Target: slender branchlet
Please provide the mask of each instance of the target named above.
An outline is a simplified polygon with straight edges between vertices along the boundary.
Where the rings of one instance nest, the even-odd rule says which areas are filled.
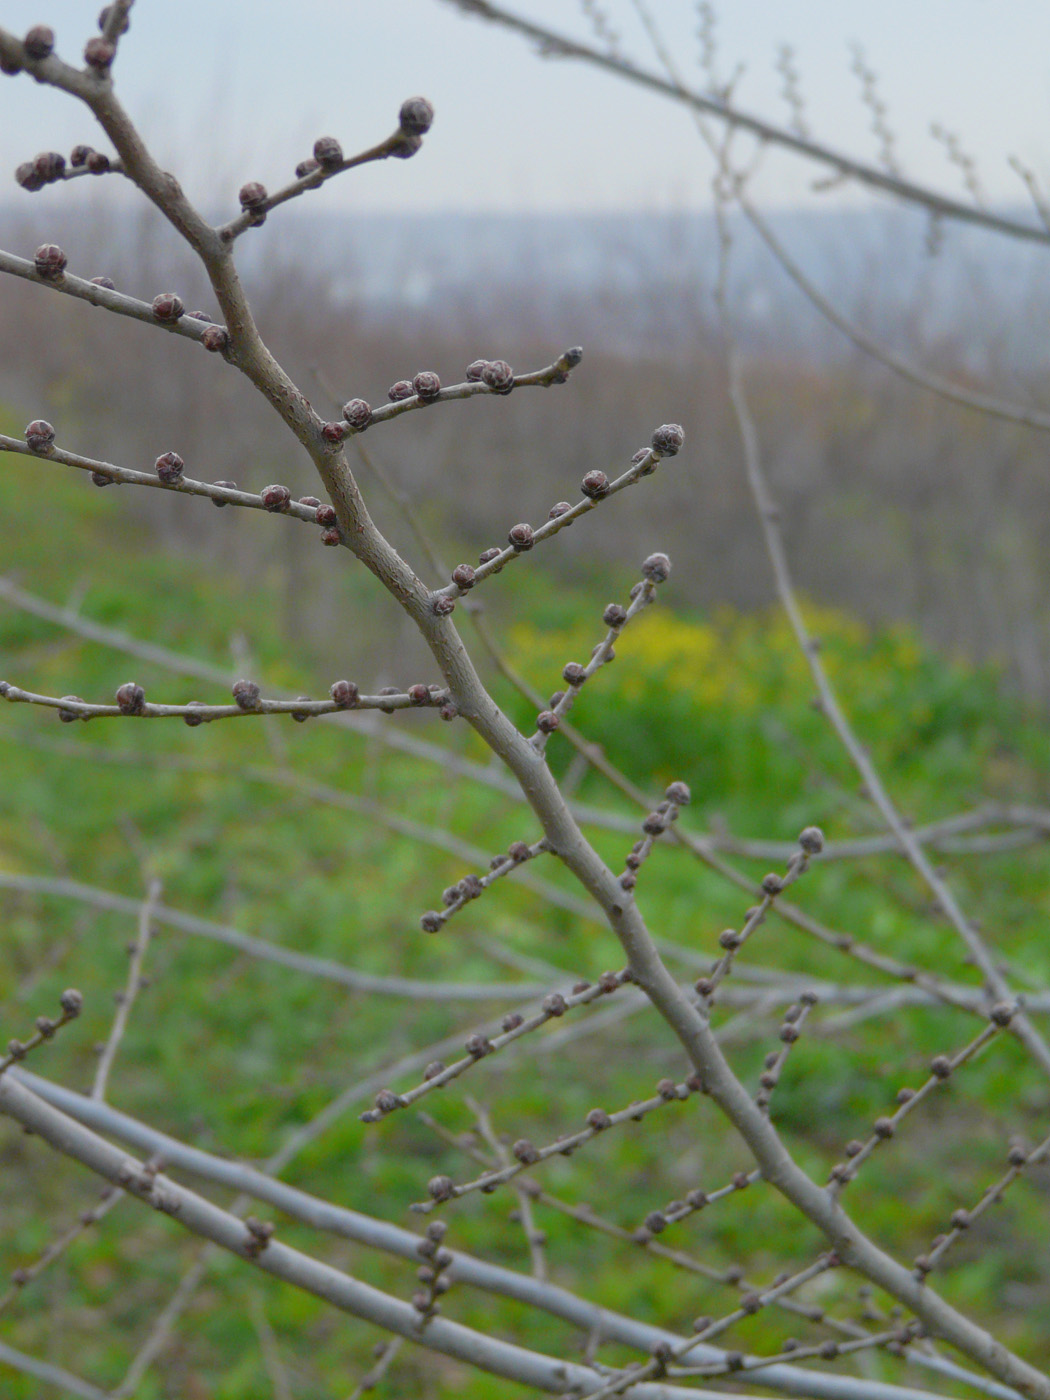
[[[518,1139],[511,1150],[517,1161],[513,1166],[487,1172],[471,1181],[457,1184],[444,1175],[434,1177],[428,1183],[429,1201],[414,1203],[410,1208],[417,1213],[428,1213],[444,1202],[475,1191],[489,1192],[525,1171],[554,1156],[570,1156],[579,1148],[609,1129],[630,1122],[641,1121],[650,1114],[670,1103],[684,1101],[694,1092],[703,1091],[698,1075],[691,1075],[680,1084],[667,1077],[659,1081],[656,1094],[612,1113],[599,1108],[592,1109],[587,1115],[585,1128],[574,1133],[565,1134],[546,1146],[537,1147],[527,1139]]]
[[[74,1222],[50,1244],[29,1264],[17,1267],[12,1271],[10,1285],[0,1296],[0,1313],[6,1308],[52,1263],[63,1255],[79,1238],[84,1232],[99,1221],[120,1202],[124,1194],[121,1190],[107,1184],[102,1190],[95,1205],[82,1211]]]
[[[829,1174],[828,1190],[834,1195],[853,1180],[861,1168],[877,1148],[894,1137],[902,1121],[934,1092],[946,1083],[953,1073],[972,1058],[988,1043],[1008,1026],[1016,1013],[1016,1007],[1003,1002],[993,1007],[990,1021],[976,1037],[954,1055],[938,1054],[930,1062],[930,1075],[919,1089],[902,1088],[897,1095],[897,1108],[892,1114],[881,1116],[875,1120],[871,1134],[865,1141],[853,1140],[846,1144],[845,1161],[834,1164]]]
[[[400,1093],[383,1088],[376,1096],[373,1108],[359,1115],[363,1122],[376,1122],[398,1109],[408,1106],[459,1077],[481,1060],[580,1006],[585,1006],[616,991],[631,980],[627,970],[617,972],[606,971],[593,983],[578,981],[567,995],[557,991],[547,994],[537,1011],[508,1013],[502,1020],[500,1032],[491,1036],[476,1032],[467,1039],[465,1056],[449,1064],[436,1060],[426,1066],[422,1082]]]
[[[124,1034],[133,1003],[141,990],[147,985],[142,971],[152,931],[154,911],[160,897],[161,890],[160,881],[152,880],[141,909],[135,940],[128,946],[129,966],[125,989],[116,994],[117,1008],[108,1038],[102,1049],[91,1093],[92,1098],[104,1099],[108,1079],[120,1042]],[[137,694],[142,688],[134,687]]]
[[[347,1400],[361,1400],[364,1395],[376,1389],[384,1378],[403,1347],[405,1339],[401,1337],[395,1337],[390,1340],[375,1343],[372,1351],[373,1363],[357,1383]]]
[[[888,122],[888,108],[879,93],[877,74],[868,63],[862,45],[854,43],[851,47],[851,70],[859,80],[861,87],[861,99],[870,112],[871,128],[879,143],[879,158],[883,167],[889,174],[899,177],[901,173],[896,153],[896,137]]]
[[[787,1009],[779,1031],[779,1037],[782,1043],[781,1048],[767,1053],[759,1082],[760,1087],[755,1097],[756,1104],[763,1112],[768,1113],[772,1095],[779,1081],[786,1059],[800,1036],[807,1016],[819,999],[813,991],[802,992],[797,1002]]]
[[[794,134],[807,140],[811,135],[806,117],[799,72],[795,60],[795,53],[791,45],[784,43],[778,47],[775,67],[782,80],[781,93],[790,113],[789,128]]]
[[[327,700],[315,700],[302,696],[292,699],[270,699],[262,696],[255,681],[237,681],[234,687],[234,702],[229,704],[209,704],[193,701],[182,704],[155,703],[147,700],[143,688],[134,682],[127,682],[119,687],[113,704],[90,703],[76,696],[52,697],[24,690],[6,681],[0,681],[0,697],[11,703],[38,705],[57,710],[59,719],[64,723],[101,718],[180,718],[190,727],[219,720],[266,714],[287,714],[300,723],[317,716],[337,713],[346,709],[375,710],[383,713],[427,707],[442,709],[448,702],[447,690],[417,684],[404,693],[393,689],[374,695],[356,693],[351,704],[336,695]]]
[[[654,1236],[661,1234],[668,1226],[678,1223],[703,1210],[725,1198],[732,1196],[761,1180],[761,1174],[758,1170],[744,1171],[735,1172],[728,1184],[706,1191],[699,1188],[692,1189],[681,1199],[675,1199],[659,1209],[648,1212],[642,1224],[633,1231],[633,1239],[636,1244],[648,1245]]]
[[[632,891],[637,883],[637,873],[650,854],[656,841],[677,821],[681,808],[689,803],[691,795],[688,785],[680,781],[675,781],[666,788],[664,799],[646,816],[642,825],[643,837],[634,845],[625,862],[625,871],[619,878],[620,885],[626,891]]]
[[[1038,1164],[1050,1157],[1050,1137],[1030,1151],[1016,1143],[1010,1147],[1008,1154],[1008,1170],[995,1182],[987,1188],[974,1206],[968,1209],[960,1208],[952,1213],[949,1231],[935,1238],[930,1249],[915,1259],[916,1278],[923,1279],[938,1267],[947,1250],[993,1206],[1001,1202],[1005,1192],[1023,1173],[1027,1168]]]
[[[31,1051],[53,1038],[57,1031],[79,1016],[83,1005],[83,998],[79,990],[71,988],[64,991],[59,998],[60,1014],[57,1018],[41,1015],[36,1018],[34,1033],[24,1041],[12,1038],[8,1042],[6,1054],[0,1058],[0,1077],[14,1064],[23,1061]]]
[[[934,140],[943,146],[950,162],[959,169],[965,186],[977,207],[987,208],[987,199],[980,181],[974,157],[965,150],[958,134],[935,122],[931,124],[930,133]]]
[[[313,154],[297,166],[294,180],[272,195],[258,182],[247,182],[238,194],[243,213],[217,229],[223,243],[230,244],[247,229],[262,224],[271,210],[311,190],[317,189],[335,176],[368,163],[393,157],[409,158],[421,148],[423,135],[430,129],[434,115],[432,106],[424,97],[406,99],[401,108],[398,127],[391,135],[376,145],[349,157],[345,156],[339,142],[333,137],[321,137],[314,143]]]
[[[803,874],[808,870],[810,859],[820,854],[824,844],[824,835],[818,827],[807,827],[800,833],[798,849],[788,861],[785,873],[781,876],[772,871],[764,877],[761,883],[761,901],[746,912],[744,923],[739,930],[726,929],[719,936],[719,943],[724,951],[712,966],[708,974],[697,979],[695,989],[701,999],[701,1007],[708,1015],[715,1001],[715,994],[719,985],[730,972],[736,955],[752,934],[764,921],[775,900]]]
[[[421,916],[420,925],[424,932],[438,932],[450,918],[467,904],[478,898],[495,882],[538,856],[552,850],[547,838],[541,838],[530,845],[520,841],[512,843],[508,851],[492,858],[489,871],[484,875],[469,874],[443,892],[441,910],[429,910]]]

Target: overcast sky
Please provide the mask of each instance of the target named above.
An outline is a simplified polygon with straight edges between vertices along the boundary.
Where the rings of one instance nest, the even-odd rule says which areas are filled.
[[[158,155],[202,198],[235,202],[235,190],[249,177],[278,187],[320,134],[335,134],[349,153],[389,133],[402,98],[419,92],[433,100],[438,116],[423,152],[410,162],[385,162],[334,182],[319,196],[328,206],[371,210],[578,210],[698,207],[707,204],[710,171],[687,113],[673,104],[573,61],[539,59],[527,41],[463,15],[446,0],[138,0],[117,67],[118,90]],[[906,174],[964,196],[961,177],[928,131],[934,120],[959,134],[992,201],[1022,202],[1027,196],[1006,158],[1016,154],[1050,185],[1050,2],[1037,0],[734,0],[719,7],[720,60],[726,73],[743,63],[737,105],[779,121],[787,119],[775,63],[778,45],[789,40],[796,52],[814,135],[841,149],[874,160],[878,149],[851,65],[851,43],[860,42],[878,74]],[[98,139],[88,115],[74,101],[21,77],[0,79],[0,172],[44,149]],[[0,0],[0,24],[21,35],[31,23],[51,23],[63,58],[79,63],[85,37],[94,32],[100,0]],[[700,84],[695,6],[685,0],[649,0],[686,79]],[[813,172],[791,157],[768,159],[761,178],[765,197],[780,206],[806,201]],[[583,37],[592,36],[577,0],[505,0],[518,14]],[[606,7],[628,55],[659,70],[629,0],[610,0]],[[837,190],[822,199],[858,198]]]

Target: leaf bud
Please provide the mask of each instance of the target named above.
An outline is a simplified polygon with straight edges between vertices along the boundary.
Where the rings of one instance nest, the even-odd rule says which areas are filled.
[[[71,167],[78,168],[83,167],[92,151],[91,147],[85,144],[77,144],[72,150],[70,154],[69,163]]]
[[[651,442],[652,450],[663,456],[673,456],[680,450],[684,443],[684,432],[681,426],[677,424],[664,424],[656,429],[652,436]]]
[[[73,987],[63,991],[59,999],[59,1003],[65,1016],[71,1019],[79,1015],[83,1005],[83,997],[81,992]]]
[[[436,616],[448,616],[454,611],[456,604],[456,600],[448,595],[439,594],[433,599],[432,610]]]
[[[335,547],[341,545],[341,537],[338,528],[329,528],[322,531],[321,536],[321,541],[324,546],[331,547]]]
[[[441,389],[441,383],[438,375],[431,371],[421,371],[413,377],[412,386],[414,393],[424,402],[431,401],[437,397]]]
[[[596,1108],[589,1111],[585,1120],[590,1128],[597,1133],[611,1127],[611,1120],[609,1114],[604,1110],[600,1108]]]
[[[509,1033],[521,1027],[524,1023],[524,1017],[519,1013],[509,1013],[502,1018],[501,1024],[501,1028],[504,1033]]]
[[[671,569],[671,563],[667,555],[660,553],[656,553],[647,557],[642,566],[642,573],[644,578],[655,584],[663,583],[669,576]]]
[[[508,543],[518,551],[526,551],[532,548],[534,544],[534,533],[532,527],[527,523],[519,523],[512,527],[508,534]]]
[[[430,696],[429,688],[423,684],[413,684],[408,689],[407,693],[412,704],[417,706],[429,704]]]
[[[145,694],[142,686],[130,681],[120,686],[116,692],[116,702],[122,714],[127,715],[139,715],[143,713],[145,706]]]
[[[274,513],[279,513],[287,510],[291,500],[291,494],[289,488],[280,484],[272,484],[263,489],[261,496],[262,504],[267,511]]]
[[[435,933],[440,930],[443,921],[441,915],[436,911],[428,911],[421,916],[420,925],[423,932],[431,933]]]
[[[580,489],[584,495],[591,499],[597,500],[608,494],[609,486],[609,481],[606,473],[600,470],[594,470],[587,473],[582,480]]]
[[[255,711],[259,706],[261,693],[259,685],[253,681],[245,679],[240,679],[232,686],[232,695],[239,708],[245,711]]]
[[[479,565],[483,565],[498,557],[502,551],[496,547],[491,547],[481,552],[479,556]]]
[[[665,796],[667,800],[677,807],[688,805],[691,800],[691,791],[688,785],[681,781],[675,781],[670,784],[665,791]]]
[[[55,430],[51,424],[44,420],[34,420],[29,423],[24,431],[25,439],[31,451],[43,454],[48,453],[51,449],[55,439]]]
[[[558,715],[552,710],[545,710],[538,713],[536,721],[537,728],[541,733],[549,734],[558,729],[560,725],[560,720]]]
[[[931,1062],[930,1066],[931,1074],[938,1079],[943,1080],[947,1079],[952,1074],[952,1066],[949,1058],[945,1055],[941,1054],[934,1057]]]
[[[427,1185],[428,1194],[435,1202],[442,1202],[451,1199],[454,1193],[454,1186],[451,1178],[446,1175],[439,1175],[430,1179]]]
[[[481,382],[483,378],[483,374],[489,362],[483,359],[476,359],[467,366],[465,373],[466,382]]]
[[[64,156],[60,152],[48,151],[37,155],[33,163],[36,174],[42,183],[55,183],[63,178],[66,164]]]
[[[411,382],[407,380],[399,380],[392,385],[388,390],[388,397],[391,402],[397,402],[402,401],[415,395],[415,391]]]
[[[297,179],[302,179],[316,172],[319,168],[318,162],[311,157],[298,163],[295,168],[295,174]]]
[[[565,1014],[567,1004],[563,995],[554,991],[544,998],[542,1004],[542,1010],[548,1017],[559,1017]]]
[[[32,60],[39,61],[45,59],[53,52],[55,41],[54,31],[46,25],[36,25],[29,29],[24,38],[24,46],[27,54]]]
[[[314,143],[313,152],[314,158],[322,168],[331,169],[341,164],[343,159],[342,147],[336,138],[329,136],[323,136]]]
[[[603,622],[612,629],[618,629],[623,626],[626,621],[626,610],[619,603],[609,603],[603,613]]]
[[[155,319],[162,323],[172,323],[178,321],[184,313],[185,308],[180,298],[174,292],[166,292],[155,297],[152,303],[152,311]]]
[[[61,708],[58,711],[58,717],[61,722],[66,723],[73,723],[80,719],[81,715],[75,711]],[[62,701],[84,703],[82,697],[74,695],[61,696]]]
[[[85,63],[90,67],[101,73],[107,72],[113,61],[116,53],[115,46],[103,37],[96,36],[89,39],[85,45],[84,54]]]
[[[338,680],[330,686],[330,694],[332,699],[339,708],[355,708],[359,698],[359,688],[356,683],[345,680]]]
[[[337,518],[335,508],[327,503],[323,503],[317,507],[316,514],[317,523],[323,527],[330,528],[334,526]]]
[[[43,187],[45,181],[36,169],[35,162],[22,162],[16,169],[15,174],[16,183],[29,192],[35,192]]]
[[[432,104],[424,97],[411,97],[402,104],[399,114],[399,123],[401,131],[414,136],[421,136],[429,130],[434,118],[434,110]]]
[[[370,405],[364,400],[360,398],[353,398],[343,405],[342,416],[349,426],[357,431],[363,431],[372,420],[372,411]]]
[[[513,371],[507,362],[502,359],[498,359],[487,363],[482,372],[482,381],[495,392],[505,394],[510,393],[514,386],[514,378]]]
[[[187,703],[187,713],[183,715],[184,723],[189,727],[199,727],[203,722],[202,716],[189,712],[192,707],[202,706],[203,702],[192,700]]]
[[[257,209],[266,202],[268,195],[264,185],[256,181],[252,181],[243,185],[239,191],[238,197],[242,209],[246,211],[252,211]]]
[[[201,343],[208,352],[220,353],[226,350],[229,344],[229,335],[225,327],[214,325],[207,325],[201,337]]]
[[[516,1141],[511,1149],[514,1157],[520,1162],[526,1165],[536,1164],[540,1159],[539,1150],[527,1139],[522,1138]]]
[[[569,512],[572,508],[570,503],[565,501],[561,501],[552,506],[548,514],[548,519],[553,520],[561,517]]]
[[[111,168],[111,161],[109,156],[103,152],[91,151],[86,160],[86,168],[91,175],[101,175],[109,172]]]
[[[469,564],[461,563],[454,568],[451,575],[451,579],[462,591],[467,591],[473,587],[475,582],[475,570]]]
[[[182,479],[185,464],[181,456],[172,451],[159,455],[155,462],[155,470],[159,479],[167,485],[174,485]]]
[[[37,249],[34,259],[34,266],[38,275],[46,280],[57,281],[62,277],[67,264],[67,259],[61,248],[54,244],[44,244]]]

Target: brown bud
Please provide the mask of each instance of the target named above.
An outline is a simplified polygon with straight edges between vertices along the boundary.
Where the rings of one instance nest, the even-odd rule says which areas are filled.
[[[69,162],[71,167],[76,168],[82,167],[86,162],[93,148],[84,144],[78,144],[71,150]]]
[[[436,911],[428,911],[421,916],[420,924],[422,931],[430,933],[435,933],[440,930],[443,921],[441,915]]]
[[[465,372],[465,377],[468,382],[480,382],[483,377],[483,373],[489,362],[483,359],[477,359],[468,365]]]
[[[605,1130],[611,1126],[611,1120],[609,1114],[604,1110],[600,1108],[594,1108],[587,1113],[586,1118],[586,1122],[593,1131],[598,1132]]]
[[[400,129],[410,135],[421,136],[429,130],[433,121],[434,111],[432,104],[424,97],[414,97],[406,100],[400,108],[399,119]]]
[[[302,179],[314,173],[319,169],[319,165],[317,161],[311,157],[297,164],[295,168],[295,174],[298,179]]]
[[[66,256],[60,247],[54,244],[44,244],[37,249],[34,259],[35,270],[39,276],[51,281],[56,281],[61,278],[67,264]]]
[[[876,1119],[873,1124],[873,1131],[876,1137],[884,1140],[893,1137],[895,1130],[895,1126],[890,1118],[883,1116]]]
[[[479,565],[483,565],[498,557],[502,551],[498,548],[492,547],[483,551],[479,556]]]
[[[523,1138],[518,1140],[513,1144],[512,1153],[518,1161],[526,1165],[534,1164],[540,1160],[540,1154],[537,1148],[528,1140]]]
[[[771,897],[778,895],[783,890],[783,881],[782,877],[775,873],[770,873],[763,877],[761,887],[765,895]]]
[[[342,147],[336,138],[329,136],[324,136],[315,141],[313,149],[314,158],[322,168],[331,169],[342,163],[343,157]]]
[[[454,1193],[454,1185],[451,1179],[445,1175],[439,1175],[430,1179],[427,1185],[428,1194],[434,1201],[441,1202],[451,1199]]]
[[[392,403],[402,401],[415,395],[415,391],[411,382],[407,380],[401,380],[394,383],[388,390],[388,397]]]
[[[356,708],[360,693],[357,684],[346,680],[338,680],[331,685],[330,692],[332,700],[341,708]]]
[[[609,603],[603,613],[603,622],[612,629],[616,630],[623,626],[626,620],[626,611],[619,603]]]
[[[558,715],[552,710],[545,710],[538,713],[536,721],[537,728],[541,733],[549,734],[558,729],[560,725],[560,720]]]
[[[143,713],[145,706],[145,696],[143,687],[130,681],[120,686],[116,692],[116,702],[122,714],[129,715],[139,715]]]
[[[524,1023],[524,1018],[520,1013],[514,1012],[504,1016],[501,1022],[501,1028],[504,1033],[508,1033],[517,1029]]]
[[[383,1114],[391,1112],[401,1105],[400,1096],[388,1088],[379,1091],[375,1097],[375,1107]]]
[[[289,488],[280,484],[272,484],[263,489],[261,496],[261,501],[266,510],[273,513],[279,513],[287,510],[291,500],[291,494]]]
[[[684,443],[684,432],[681,426],[677,424],[664,424],[653,433],[651,441],[652,450],[663,456],[673,456],[680,450]]]
[[[641,571],[645,579],[657,584],[664,582],[669,576],[671,569],[671,563],[667,555],[660,553],[656,553],[647,557],[643,563]]]
[[[197,727],[204,722],[201,716],[187,713],[183,716],[185,724],[189,727]],[[186,703],[189,707],[201,706],[203,702],[193,700]]]
[[[425,1081],[429,1081],[435,1078],[443,1072],[446,1067],[443,1061],[436,1060],[427,1064],[423,1072],[423,1077]]]
[[[454,611],[456,604],[456,600],[448,595],[439,594],[433,599],[432,610],[436,616],[446,616],[450,614]]]
[[[560,501],[550,508],[548,515],[548,519],[557,519],[569,512],[572,508],[570,503],[565,501]]]
[[[114,45],[102,37],[96,36],[87,41],[84,51],[84,60],[88,66],[100,72],[104,72],[108,70],[114,59],[116,51]]]
[[[35,25],[26,34],[23,42],[28,57],[36,61],[44,60],[54,51],[55,37],[53,30],[45,25]]]
[[[316,520],[318,524],[324,527],[329,528],[335,525],[337,520],[337,515],[334,507],[328,503],[319,503],[316,508]]]
[[[208,325],[202,334],[201,342],[205,349],[214,353],[220,353],[226,350],[229,344],[229,333],[224,327],[216,325]]]
[[[335,547],[341,544],[341,537],[338,528],[329,528],[322,531],[321,536],[321,541],[324,546],[331,547]]]
[[[581,483],[581,492],[590,499],[600,499],[609,493],[609,481],[605,472],[598,470],[592,470],[585,475]]]
[[[79,990],[71,988],[63,991],[59,999],[59,1003],[65,1016],[71,1019],[79,1015],[83,1005],[83,996]]]
[[[408,687],[407,693],[413,705],[424,705],[429,703],[430,699],[430,695],[429,688],[423,684],[414,684]]]
[[[823,850],[825,842],[824,834],[820,828],[815,826],[805,827],[798,837],[800,847],[808,854],[818,854]]]
[[[493,1047],[490,1040],[482,1034],[476,1033],[469,1037],[465,1043],[465,1051],[474,1058],[479,1059],[493,1053]]]
[[[100,30],[105,30],[109,22],[111,14],[111,5],[105,5],[98,16],[98,26]],[[118,37],[128,32],[130,25],[130,19],[126,13],[121,19],[118,31]]]
[[[101,175],[109,172],[111,168],[111,161],[109,156],[102,152],[91,151],[86,162],[86,168],[91,175]]]
[[[441,389],[441,383],[437,374],[431,371],[421,371],[414,376],[412,383],[413,392],[424,402],[430,401],[436,398]]]
[[[666,1227],[668,1222],[662,1211],[652,1211],[645,1218],[645,1228],[652,1234],[660,1234]]]
[[[1020,1168],[1026,1165],[1028,1159],[1028,1155],[1024,1148],[1018,1145],[1015,1145],[1010,1148],[1007,1159],[1010,1166],[1016,1168]]]
[[[534,533],[532,527],[526,523],[519,523],[511,528],[508,534],[508,541],[512,547],[519,551],[526,551],[534,547]]]
[[[322,427],[321,434],[324,440],[330,443],[337,444],[343,441],[347,431],[347,428],[342,422],[326,422]]]
[[[152,311],[155,319],[162,323],[172,323],[178,321],[184,313],[185,308],[180,298],[174,292],[166,292],[155,297],[152,304]]]
[[[245,184],[241,187],[238,196],[242,209],[249,211],[255,210],[265,203],[268,197],[266,187],[259,182],[253,181]]]
[[[158,457],[155,462],[155,470],[159,479],[166,484],[173,485],[182,479],[184,467],[184,462],[180,455],[170,450]]]
[[[514,386],[513,370],[505,360],[497,359],[486,364],[482,372],[482,381],[495,392],[505,394],[510,393]]]
[[[1001,1002],[993,1006],[989,1014],[991,1021],[997,1026],[1004,1028],[1010,1024],[1017,1011],[1016,1005],[1008,1002]]]
[[[947,1079],[952,1073],[952,1066],[948,1057],[942,1054],[934,1057],[931,1061],[930,1068],[932,1075],[938,1079],[943,1080]]]
[[[252,680],[240,679],[232,686],[232,695],[239,708],[246,711],[252,711],[258,708],[261,694],[259,685]]]
[[[33,167],[37,177],[43,183],[53,183],[61,180],[64,176],[66,164],[65,158],[61,153],[53,151],[46,151],[37,155],[33,162]]]
[[[371,421],[372,413],[370,405],[364,400],[360,398],[353,398],[343,405],[342,416],[349,426],[357,431],[363,431]]]
[[[15,180],[21,187],[29,192],[34,192],[42,188],[46,182],[43,177],[38,171],[34,162],[27,161],[18,165],[15,172]]]
[[[559,1017],[565,1014],[567,1007],[565,999],[560,993],[554,992],[543,998],[542,1009],[545,1015],[552,1017]]]
[[[55,439],[55,430],[52,425],[44,420],[32,420],[24,430],[25,439],[31,451],[38,453],[45,454],[50,451]]]

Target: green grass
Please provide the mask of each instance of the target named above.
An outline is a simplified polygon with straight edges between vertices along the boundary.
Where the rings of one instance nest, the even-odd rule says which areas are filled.
[[[76,878],[135,898],[155,873],[167,904],[372,972],[456,981],[513,979],[501,948],[588,978],[623,961],[608,933],[506,881],[431,938],[417,919],[468,866],[367,819],[246,774],[280,765],[495,852],[538,834],[533,817],[510,799],[327,725],[246,720],[189,730],[177,722],[59,724],[52,712],[6,705],[0,713],[0,871]],[[507,1003],[460,1007],[364,997],[162,928],[148,951],[149,986],[134,1010],[112,1079],[111,1102],[205,1149],[260,1160],[350,1082],[454,1030],[493,1029]],[[723,823],[736,834],[787,840],[815,821],[833,838],[874,829],[852,771],[811,700],[805,668],[778,617],[685,617],[662,601],[617,643],[618,660],[587,685],[573,718],[635,780],[655,792],[674,777],[692,784],[691,824]],[[282,634],[267,582],[162,553],[145,530],[118,530],[112,496],[49,466],[4,459],[3,571],[57,603],[78,583],[84,615],[220,665],[239,631],[269,682],[322,695],[331,678]],[[935,656],[904,630],[871,634],[849,618],[812,609],[833,679],[902,810],[920,823],[988,799],[1045,802],[1050,756],[1045,724],[1002,695],[996,674]],[[1012,1042],[1003,1038],[949,1085],[849,1191],[849,1206],[882,1244],[909,1260],[1001,1171],[1011,1133],[1035,1141],[1045,1133],[1046,1085]],[[2,1320],[5,1339],[112,1387],[199,1248],[175,1226],[126,1201],[16,1300]],[[226,1258],[216,1261],[140,1398],[268,1395],[256,1321],[262,1308],[301,1400],[348,1394],[368,1363],[373,1336],[365,1327]],[[976,1025],[945,1009],[900,1012],[822,1036],[822,1012],[791,1054],[773,1115],[800,1161],[819,1176],[939,1051],[958,1049]],[[6,1036],[24,1036],[68,984],[85,993],[84,1017],[33,1059],[37,1070],[85,1088],[125,975],[129,920],[56,898],[0,891],[0,990]],[[652,1013],[553,1053],[488,1060],[463,1082],[505,1133],[544,1142],[576,1126],[595,1103],[611,1109],[650,1094],[662,1074],[684,1075],[682,1056]],[[536,1174],[555,1195],[589,1203],[626,1228],[693,1185],[718,1186],[748,1160],[706,1102],[676,1105]],[[311,1191],[407,1224],[431,1174],[473,1175],[472,1163],[407,1112],[367,1129],[351,1113],[293,1163],[286,1176]],[[1050,1291],[1028,1248],[1045,1222],[1045,1178],[1022,1183],[955,1251],[938,1286],[1035,1361],[1045,1360]],[[899,859],[817,866],[791,893],[808,913],[885,953],[973,984],[961,947]],[[676,1326],[729,1308],[731,1292],[539,1206],[553,1279],[619,1309]],[[603,603],[628,592],[630,575],[607,574],[608,595],[553,590],[531,557],[485,588],[521,668],[546,693],[599,639]],[[214,688],[170,676],[6,606],[0,608],[0,670],[24,687],[103,700],[133,674],[151,697],[220,699]],[[1047,986],[1046,854],[1040,846],[978,857],[944,857],[954,887],[1022,988]],[[27,1263],[95,1197],[96,1183],[8,1125],[0,1131],[0,1269]],[[666,1240],[718,1269],[741,1262],[758,1281],[811,1257],[818,1244],[769,1191],[756,1186],[668,1232]],[[637,896],[655,932],[704,959],[715,956],[719,929],[740,923],[745,898],[681,851],[661,846],[643,870]],[[466,1198],[449,1211],[450,1244],[526,1269],[523,1237],[507,1192]],[[879,977],[770,917],[741,960],[875,984]],[[446,1314],[542,1349],[572,1353],[584,1340],[507,1302],[453,1291]],[[525,1392],[408,1349],[384,1382],[388,1396],[509,1396]],[[413,1270],[279,1220],[280,1236],[408,1298]],[[485,763],[479,741],[428,712],[388,720]],[[779,1022],[774,1008],[730,1054],[744,1081],[754,1084]],[[739,1330],[737,1345],[770,1350],[799,1324],[763,1313]],[[425,1104],[452,1133],[470,1132],[475,1119],[457,1087]],[[820,1302],[857,1315],[856,1281],[831,1275]],[[579,798],[637,816],[594,775],[583,777]],[[595,830],[595,845],[619,869],[632,838]],[[5,1372],[3,1393],[19,1400],[40,1394],[35,1382]],[[524,727],[532,711],[497,680],[496,695]],[[283,522],[257,518],[261,555]],[[550,762],[568,773],[571,751],[556,735]],[[369,581],[352,576],[346,598],[363,607]],[[571,890],[563,871],[537,861],[534,872]],[[879,1374],[907,1380],[888,1362],[875,1360]]]

